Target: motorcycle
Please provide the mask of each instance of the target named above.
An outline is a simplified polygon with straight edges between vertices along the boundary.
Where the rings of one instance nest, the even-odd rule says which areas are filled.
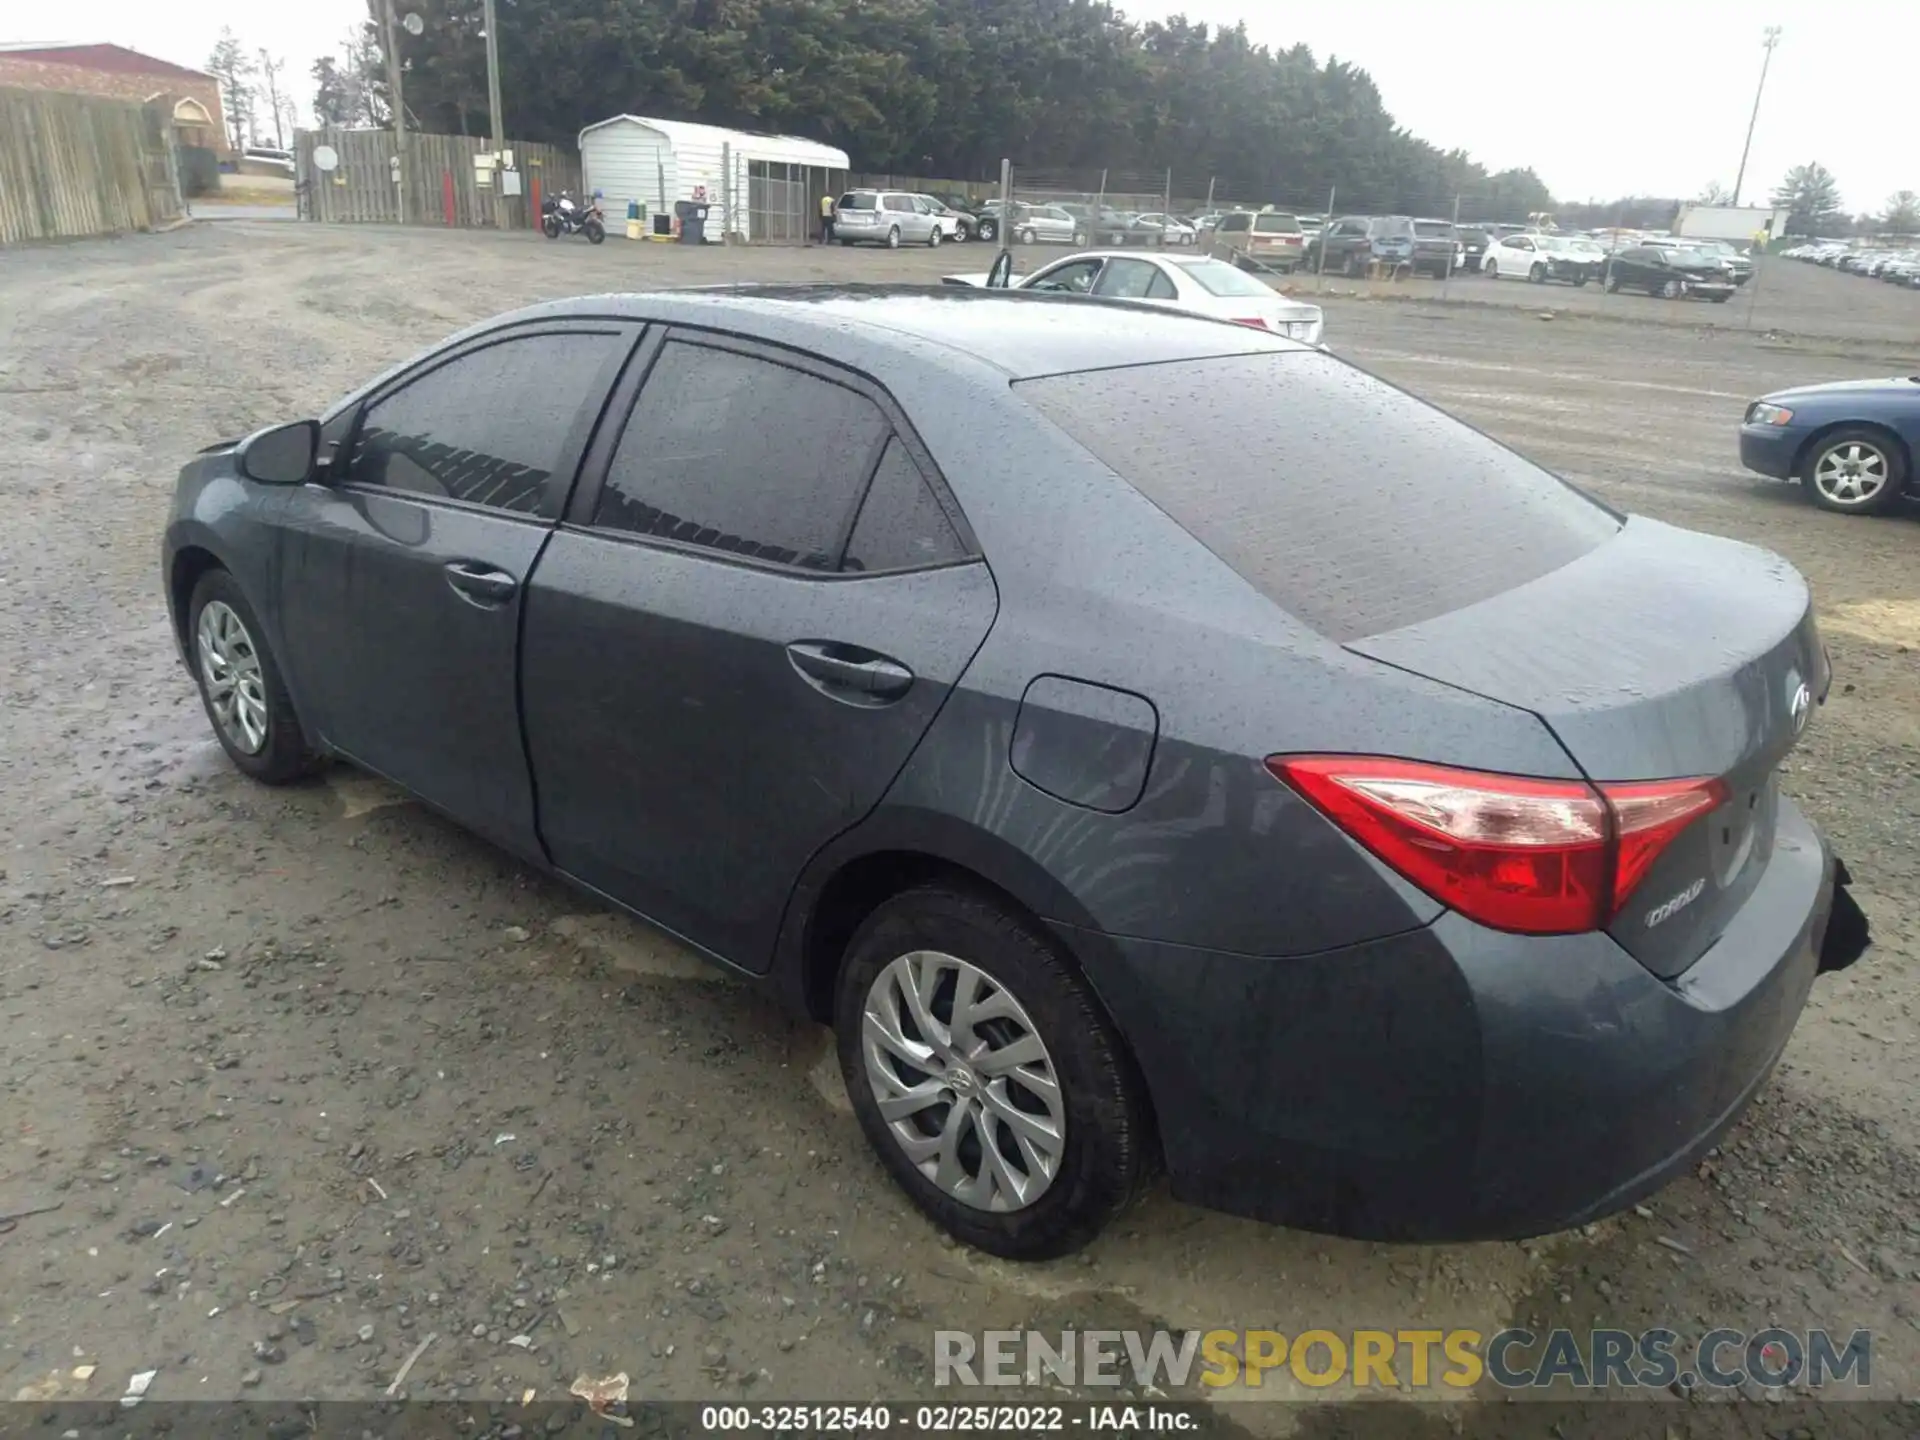
[[[548,196],[542,203],[542,229],[547,238],[554,239],[564,234],[584,234],[591,244],[599,245],[606,235],[602,204],[603,192],[596,189],[589,203],[583,206],[577,203],[568,191],[561,191],[557,197]]]

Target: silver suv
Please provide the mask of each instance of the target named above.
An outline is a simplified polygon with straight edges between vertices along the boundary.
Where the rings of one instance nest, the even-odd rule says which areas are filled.
[[[943,238],[943,224],[932,202],[925,197],[905,192],[855,189],[839,197],[834,217],[834,236],[841,244],[872,243],[897,248],[905,242],[938,246]]]

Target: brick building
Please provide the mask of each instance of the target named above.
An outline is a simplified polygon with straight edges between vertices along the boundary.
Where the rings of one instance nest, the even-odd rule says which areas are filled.
[[[179,144],[209,148],[224,160],[233,154],[223,114],[218,83],[213,76],[112,44],[0,44],[0,86],[101,95],[141,103],[162,95],[172,100],[176,136]]]

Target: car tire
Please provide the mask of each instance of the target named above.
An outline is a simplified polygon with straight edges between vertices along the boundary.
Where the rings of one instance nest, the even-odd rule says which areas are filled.
[[[1024,245],[1030,245],[1036,243],[1036,232],[1030,228],[1023,228],[1017,234],[1017,240]]]
[[[943,241],[943,233],[939,227],[935,226],[930,232],[927,242],[928,248],[938,248]]]
[[[1604,280],[1604,288],[1607,294],[1618,294],[1622,287],[1619,278],[1610,272]]]
[[[1907,454],[1887,432],[1871,426],[1846,426],[1825,435],[1809,447],[1801,467],[1801,482],[1811,501],[1822,508],[1844,514],[1874,514],[1892,507],[1904,490],[1907,478]],[[1862,467],[1864,473],[1878,478],[1877,486],[1863,494],[1848,495],[1847,488],[1829,466],[1845,467],[1849,460]]]
[[[1500,278],[1496,262],[1489,258],[1482,262],[1482,272],[1489,281],[1496,281]]]
[[[1072,245],[1083,248],[1088,244],[1088,238],[1085,232],[1076,232],[1072,237]]]
[[[1531,283],[1540,284],[1546,283],[1548,276],[1547,267],[1542,263],[1536,261],[1529,269],[1528,278]]]
[[[1684,284],[1677,279],[1669,279],[1660,285],[1656,293],[1661,298],[1669,300],[1680,300],[1684,294]]]
[[[997,225],[990,219],[982,219],[975,233],[975,238],[983,242],[993,242],[997,237]]]
[[[973,238],[972,228],[967,222],[963,221],[956,227],[955,243],[966,243]]]
[[[192,591],[187,610],[187,635],[192,671],[215,736],[235,766],[249,777],[269,785],[284,785],[303,778],[315,769],[319,758],[308,741],[257,618],[235,578],[227,570],[215,568],[202,575]],[[221,696],[233,697],[224,719]],[[260,727],[257,736],[250,732],[248,716]]]
[[[890,249],[899,249],[901,242],[901,232],[898,226],[892,226],[885,239],[886,247]]]
[[[1130,1203],[1150,1169],[1153,1150],[1142,1087],[1133,1061],[1079,974],[1044,933],[994,898],[964,889],[929,885],[894,896],[869,915],[848,946],[836,987],[835,1028],[842,1076],[862,1130],[891,1175],[920,1209],[957,1239],[996,1256],[1032,1261],[1054,1258],[1081,1248]],[[955,1041],[950,1028],[954,996],[963,976],[1005,998],[989,1033],[967,1031],[981,1048]],[[926,1105],[890,1120],[881,1111],[881,1093],[894,1098],[942,1079]],[[1018,1040],[1031,1055],[1030,1037],[1041,1053],[1000,1074],[983,1064]],[[990,1173],[1011,1179],[999,1210],[979,1205]],[[906,987],[912,988],[939,1031],[921,1034]],[[1013,1144],[1012,1112],[1033,1118],[1026,1145]],[[925,1053],[930,1069],[916,1068],[902,1052]],[[941,1060],[965,1052],[982,1070]],[[1030,1200],[1016,1191],[1041,1181]],[[906,1042],[897,1048],[880,1038],[886,1034]],[[1002,1164],[987,1162],[989,1142]]]

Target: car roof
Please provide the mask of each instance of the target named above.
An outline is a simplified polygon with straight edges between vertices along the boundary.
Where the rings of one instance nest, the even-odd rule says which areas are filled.
[[[827,356],[870,373],[884,373],[889,360],[928,359],[930,350],[966,356],[1019,379],[1078,371],[1308,348],[1263,331],[1130,302],[984,290],[966,286],[802,285],[732,286],[576,297],[497,317],[486,328],[518,321],[575,316],[611,316],[711,328]]]

